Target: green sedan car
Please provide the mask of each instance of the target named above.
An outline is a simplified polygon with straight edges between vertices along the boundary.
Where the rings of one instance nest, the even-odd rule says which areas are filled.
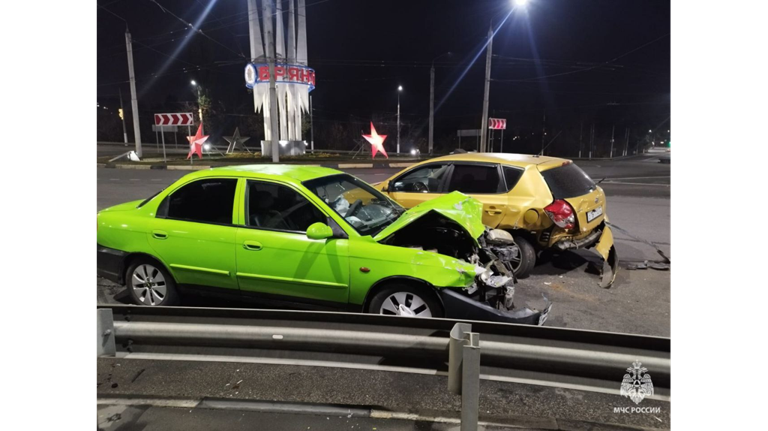
[[[540,325],[546,321],[551,305],[547,300],[542,310],[514,306],[515,279],[509,262],[517,258],[519,250],[508,233],[486,228],[482,223],[482,205],[476,200],[457,191],[407,210],[363,181],[348,174],[328,168],[288,165],[254,165],[207,169],[188,174],[150,198],[114,206],[98,212],[97,259],[98,275],[126,286],[131,298],[137,305],[176,305],[182,295],[197,293],[249,300],[268,305],[424,317],[445,317],[512,322]]]

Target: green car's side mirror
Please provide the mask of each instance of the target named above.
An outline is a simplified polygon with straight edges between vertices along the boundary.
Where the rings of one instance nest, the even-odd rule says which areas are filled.
[[[326,224],[320,222],[316,222],[308,227],[306,234],[308,238],[316,240],[320,240],[329,238],[333,237],[333,232],[331,228]]]

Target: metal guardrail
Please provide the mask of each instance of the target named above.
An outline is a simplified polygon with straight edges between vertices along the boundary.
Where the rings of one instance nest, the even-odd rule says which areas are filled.
[[[477,422],[477,402],[479,379],[506,381],[618,394],[624,371],[636,361],[641,362],[653,379],[655,399],[670,400],[670,338],[546,327],[470,321],[460,323],[447,319],[424,319],[366,314],[273,310],[169,307],[98,306],[98,355],[130,358],[219,360],[251,362],[255,359],[308,360],[318,363],[376,366],[396,366],[400,369],[427,369],[439,374],[447,374],[449,390],[462,396],[462,415],[468,423]]]

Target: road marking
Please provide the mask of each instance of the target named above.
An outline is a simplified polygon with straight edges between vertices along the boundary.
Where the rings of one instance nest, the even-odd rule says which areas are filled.
[[[628,185],[649,186],[665,187],[669,187],[672,185],[668,184],[644,183],[623,182],[617,181],[609,181],[607,180],[602,183],[605,184],[615,184]]]
[[[151,181],[161,181],[163,180],[158,178],[155,178],[151,179]]]
[[[110,181],[120,181],[119,179],[115,178],[110,178]]]
[[[140,179],[130,179],[130,181],[140,181]]]
[[[641,179],[647,179],[666,178],[670,178],[672,177],[668,175],[666,176],[650,176],[630,177],[623,177],[609,178],[605,181],[612,180],[620,180]]]

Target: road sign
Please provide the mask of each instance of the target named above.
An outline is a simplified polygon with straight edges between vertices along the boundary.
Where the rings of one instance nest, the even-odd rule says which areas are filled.
[[[490,118],[489,119],[489,129],[500,130],[505,130],[506,128],[506,119]]]
[[[194,117],[192,113],[163,113],[159,114],[154,114],[154,121],[156,126],[187,126],[194,125]]]

